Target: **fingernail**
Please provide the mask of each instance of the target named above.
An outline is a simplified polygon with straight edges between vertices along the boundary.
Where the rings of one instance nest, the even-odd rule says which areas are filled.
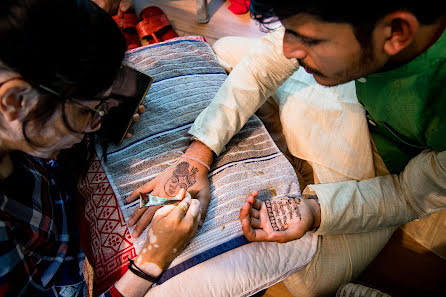
[[[138,237],[137,232],[135,231],[133,232],[132,232],[131,236],[134,238]]]

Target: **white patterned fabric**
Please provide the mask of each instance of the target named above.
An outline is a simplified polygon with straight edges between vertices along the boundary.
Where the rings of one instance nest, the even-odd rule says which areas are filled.
[[[300,194],[297,178],[292,167],[276,146],[259,119],[252,116],[243,128],[228,144],[225,152],[221,154],[213,164],[209,173],[211,192],[211,199],[205,222],[182,254],[177,257],[156,286],[149,291],[148,296],[197,296],[197,291],[202,296],[248,296],[280,281],[310,262],[316,250],[317,238],[310,232],[301,239],[284,244],[270,243],[248,243],[241,230],[239,211],[249,192],[258,190],[260,199]],[[125,140],[120,146],[110,146],[107,151],[107,162],[101,163],[113,188],[126,222],[135,209],[137,202],[127,205],[124,200],[132,191],[155,177],[176,160],[189,144],[190,137],[188,131],[196,117],[210,102],[227,76],[224,69],[220,67],[209,45],[197,39],[182,38],[131,51],[127,55],[126,63],[153,76],[154,81],[144,103],[147,111],[132,127],[133,138]],[[147,234],[145,233],[133,242],[137,253],[141,248]]]

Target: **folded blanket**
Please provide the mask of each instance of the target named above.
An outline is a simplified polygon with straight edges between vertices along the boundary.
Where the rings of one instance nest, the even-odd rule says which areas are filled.
[[[127,54],[126,63],[154,77],[154,81],[145,101],[146,111],[138,122],[132,126],[133,138],[125,140],[120,146],[110,146],[107,151],[107,162],[101,163],[113,189],[126,221],[134,211],[138,202],[125,205],[125,199],[132,191],[155,177],[176,160],[189,144],[190,136],[187,132],[197,116],[210,102],[226,77],[225,71],[219,66],[216,58],[207,43],[191,39],[179,39],[132,51]],[[254,115],[227,146],[227,150],[215,161],[209,173],[211,189],[211,198],[205,222],[185,250],[173,262],[163,275],[156,288],[152,289],[148,295],[155,294],[157,290],[163,290],[163,296],[174,296],[173,290],[178,290],[178,286],[168,284],[177,282],[180,273],[185,276],[187,271],[206,271],[210,258],[222,259],[223,266],[230,270],[226,265],[231,262],[231,252],[243,267],[252,264],[239,259],[234,249],[248,243],[242,233],[239,218],[239,211],[249,192],[257,189],[261,200],[300,194],[297,178],[292,167],[276,146],[259,119]],[[287,263],[275,263],[282,266],[270,273],[263,273],[258,282],[252,279],[250,284],[245,280],[243,285],[238,285],[228,275],[228,279],[236,286],[238,291],[230,294],[232,296],[240,296],[253,293],[284,278],[288,274],[308,263],[316,250],[317,237],[308,233],[304,238],[284,245],[268,243],[246,245],[247,250],[274,261],[280,255],[289,255]],[[199,288],[201,293],[211,289],[211,278],[208,283],[202,282],[190,286],[191,294]],[[148,234],[145,233],[136,239],[132,239],[137,253],[141,248]],[[213,292],[202,296],[229,296],[228,292],[223,289],[219,293]],[[266,263],[261,263],[257,266],[261,269],[267,269]],[[260,261],[251,257],[246,257],[246,261]],[[98,155],[102,157],[101,149],[97,148]],[[226,273],[224,269],[220,273]]]

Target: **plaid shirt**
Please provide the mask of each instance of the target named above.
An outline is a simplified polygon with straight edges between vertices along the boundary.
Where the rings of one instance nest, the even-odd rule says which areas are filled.
[[[56,296],[61,286],[74,285],[83,282],[82,268],[84,259],[84,255],[80,248],[79,239],[79,230],[73,196],[74,184],[69,182],[74,178],[63,172],[56,162],[36,158],[20,153],[13,153],[12,157],[15,168],[13,174],[0,182],[0,296]],[[110,291],[101,296],[121,296],[113,287]]]
[[[70,286],[84,282],[82,272],[84,255],[80,248],[79,239],[79,226],[72,194],[74,189],[73,176],[67,174],[59,167],[57,162],[37,158],[21,153],[15,153],[11,156],[15,167],[12,174],[4,180],[0,180],[0,296],[58,296],[61,286]],[[119,292],[114,287],[100,296],[106,297],[120,297]]]

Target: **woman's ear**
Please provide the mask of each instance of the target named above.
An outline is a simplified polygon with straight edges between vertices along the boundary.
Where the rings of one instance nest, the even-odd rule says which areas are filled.
[[[26,82],[20,79],[14,79],[3,84],[0,88],[0,111],[3,115],[4,119],[8,121],[12,121],[23,118],[27,115],[27,110],[30,105],[29,103],[33,100],[35,100],[35,95],[32,91],[32,87]]]
[[[384,39],[385,37],[383,48],[385,53],[391,56],[393,56],[399,53],[410,45],[413,41],[416,33],[420,25],[417,19],[412,13],[405,11],[396,11],[387,15],[380,21],[380,25],[382,32]]]

